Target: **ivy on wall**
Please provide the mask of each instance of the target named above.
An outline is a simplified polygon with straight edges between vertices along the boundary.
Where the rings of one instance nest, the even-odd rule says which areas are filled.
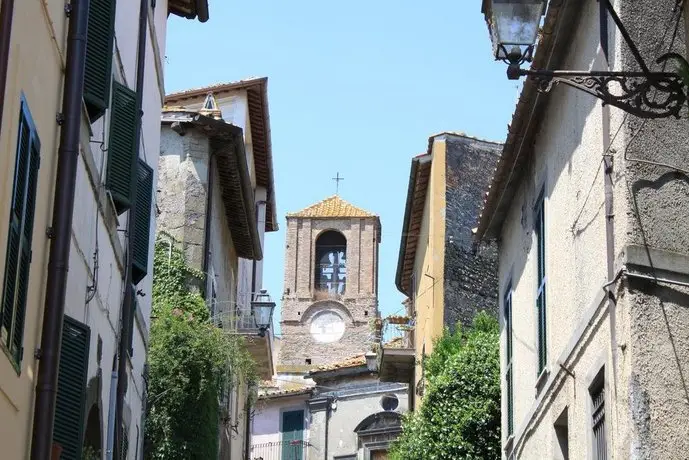
[[[465,331],[459,325],[453,334],[446,330],[443,336],[436,341],[432,353],[424,362],[427,388],[421,407],[416,411],[405,414],[402,425],[403,431],[391,448],[390,459],[395,460],[412,460],[427,459],[444,460],[467,459],[500,459],[500,396],[499,329],[497,321],[485,312],[481,312],[474,318],[473,327]]]
[[[150,338],[149,361],[148,403],[145,430],[145,459],[206,459],[217,458],[220,415],[219,401],[221,392],[242,382],[253,388],[258,379],[254,362],[246,348],[243,337],[225,333],[210,322],[208,309],[197,287],[202,284],[203,274],[186,263],[183,252],[170,237],[160,236],[154,245],[153,310]]]

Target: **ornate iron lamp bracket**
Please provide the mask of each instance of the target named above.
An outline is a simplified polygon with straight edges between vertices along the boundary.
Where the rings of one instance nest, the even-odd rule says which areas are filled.
[[[507,74],[509,79],[518,79],[522,76],[526,76],[535,81],[539,92],[546,93],[559,83],[584,91],[602,100],[603,105],[611,105],[642,118],[664,118],[673,116],[679,119],[682,108],[687,101],[687,85],[679,74],[672,72],[651,72],[609,0],[598,0],[602,3],[601,14],[609,13],[640,67],[641,72],[611,71],[525,70],[520,68],[520,64],[530,60],[534,47],[529,47],[523,55],[503,49],[508,65]],[[681,56],[675,53],[667,53],[656,60],[658,64],[670,59],[677,60],[685,70],[689,71],[689,63]],[[606,33],[603,28],[602,35]]]
[[[679,119],[682,108],[687,100],[685,91],[686,87],[681,77],[673,73],[609,72],[548,71],[538,70],[525,70],[519,69],[519,76],[528,76],[535,81],[539,92],[547,93],[556,85],[561,83],[588,93],[602,100],[603,105],[611,105],[642,118],[663,118],[673,116]]]

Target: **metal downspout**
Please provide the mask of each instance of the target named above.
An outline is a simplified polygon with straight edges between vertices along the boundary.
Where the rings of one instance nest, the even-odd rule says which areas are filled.
[[[0,134],[2,126],[2,118],[4,107],[5,93],[8,69],[9,65],[9,56],[11,35],[12,21],[14,5],[14,0],[3,0],[0,4]]]
[[[128,382],[127,369],[129,346],[129,338],[133,333],[133,322],[131,318],[133,298],[136,294],[132,285],[132,256],[134,248],[133,229],[134,217],[136,213],[136,192],[132,198],[132,203],[129,213],[127,227],[127,249],[124,282],[125,289],[121,312],[118,375],[115,414],[115,444],[113,448],[114,458],[120,458],[123,437],[127,435],[123,431],[123,408]],[[148,0],[141,0],[140,5],[138,37],[136,99],[137,111],[139,118],[136,125],[135,140],[137,151],[137,158],[140,158],[143,109],[142,111],[143,100],[148,11]]]
[[[46,292],[42,326],[41,345],[35,356],[40,360],[37,377],[31,450],[31,460],[48,460],[51,456],[62,328],[63,323],[73,214],[78,160],[82,102],[84,80],[89,0],[73,0],[69,5],[69,18],[65,76],[63,92],[62,121],[58,154],[52,222],[48,235],[51,239],[46,284]]]
[[[212,150],[209,154],[207,177],[207,189],[206,212],[204,226],[204,234],[203,253],[202,268],[204,276],[204,284],[203,291],[205,300],[208,301],[209,295],[209,282],[213,282],[209,278],[210,241],[211,231],[211,220],[213,203],[212,198],[214,186],[212,170],[214,154]]]

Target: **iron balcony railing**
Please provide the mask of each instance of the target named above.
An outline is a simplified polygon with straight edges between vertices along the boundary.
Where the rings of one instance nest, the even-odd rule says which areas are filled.
[[[414,348],[413,332],[414,328],[412,321],[406,324],[400,324],[390,323],[383,319],[382,336],[382,345],[386,348]]]
[[[212,322],[218,327],[229,333],[244,333],[251,334],[258,333],[259,330],[254,319],[253,312],[250,306],[232,305],[224,306],[219,302],[211,307],[211,314]]]
[[[311,446],[308,442],[296,440],[294,441],[283,441],[257,444],[251,445],[249,460],[306,460],[307,456],[307,451]]]

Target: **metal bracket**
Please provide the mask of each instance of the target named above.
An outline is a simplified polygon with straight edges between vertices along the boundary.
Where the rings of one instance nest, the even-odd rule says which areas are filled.
[[[595,71],[590,72],[574,71],[562,71],[528,70],[518,69],[518,75],[527,76],[536,82],[538,92],[547,93],[556,85],[561,83],[588,93],[602,100],[603,105],[611,105],[642,118],[664,118],[672,116],[680,119],[680,112],[687,101],[686,86],[679,75],[669,72],[617,72]],[[512,67],[508,69],[508,74],[517,70]]]

